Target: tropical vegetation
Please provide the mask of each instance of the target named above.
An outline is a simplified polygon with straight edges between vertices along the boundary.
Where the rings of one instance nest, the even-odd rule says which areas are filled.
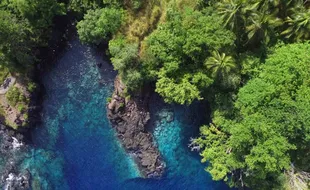
[[[82,42],[93,46],[108,45],[107,52],[115,69],[126,86],[127,96],[139,92],[146,86],[150,86],[168,103],[189,105],[196,101],[207,101],[211,109],[211,120],[200,128],[200,135],[190,144],[199,147],[202,162],[208,162],[207,170],[214,180],[223,180],[232,187],[258,189],[309,189],[310,177],[309,161],[310,157],[310,78],[310,0],[161,0],[73,0],[69,1],[43,0],[10,0],[0,2],[0,75],[3,79],[10,72],[23,73],[37,61],[36,49],[47,44],[55,16],[67,13],[73,16],[77,21],[77,33]]]

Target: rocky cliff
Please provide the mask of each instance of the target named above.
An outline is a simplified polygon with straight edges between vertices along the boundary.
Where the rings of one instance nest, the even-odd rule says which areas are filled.
[[[130,98],[124,98],[124,91],[125,87],[122,83],[118,77],[117,77],[114,84],[115,88],[111,101],[107,104],[108,110],[108,117],[112,125],[116,130],[118,136],[125,149],[134,156],[137,164],[143,177],[150,178],[154,177],[157,178],[162,176],[164,171],[165,165],[162,159],[158,150],[153,141],[153,137],[150,132],[146,131],[145,127],[150,117],[147,107],[149,99],[149,92],[144,92],[143,95],[138,95],[134,97]]]

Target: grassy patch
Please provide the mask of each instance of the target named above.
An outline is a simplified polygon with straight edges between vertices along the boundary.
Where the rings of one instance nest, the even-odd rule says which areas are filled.
[[[6,67],[2,65],[0,65],[0,84],[2,84],[2,83],[6,78],[9,74],[9,69]]]
[[[126,23],[122,26],[120,31],[122,35],[126,36],[127,40],[131,42],[135,42],[139,44],[151,33],[156,29],[159,24],[165,22],[167,9],[170,7],[175,7],[181,11],[183,11],[187,7],[195,8],[199,5],[202,0],[164,0],[160,1],[156,0],[148,0],[150,1],[145,1],[135,6],[134,2],[128,4],[127,8]],[[136,11],[138,6],[138,11]]]
[[[24,112],[26,110],[26,106],[23,104],[18,104],[17,109],[19,112]]]
[[[25,104],[26,104],[26,98],[22,93],[19,88],[15,87],[11,87],[13,88],[10,88],[6,95],[6,97],[10,105],[15,107],[18,103]]]
[[[126,18],[126,24],[122,26],[121,33],[130,41],[138,43],[140,42],[150,33],[156,28],[163,14],[161,13],[165,12],[165,8],[168,0],[159,1],[155,0],[152,0],[148,1],[143,1],[143,3],[139,5],[139,11],[135,11],[134,5],[133,7],[128,7],[127,10],[128,10]]]

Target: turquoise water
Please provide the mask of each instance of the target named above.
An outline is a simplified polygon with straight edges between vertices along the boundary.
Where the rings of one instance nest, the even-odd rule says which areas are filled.
[[[137,168],[130,156],[124,152],[115,135],[114,131],[109,124],[106,115],[106,99],[111,96],[113,89],[113,81],[116,74],[108,62],[103,60],[101,55],[89,47],[81,45],[78,41],[73,40],[65,53],[45,75],[43,79],[46,90],[46,96],[43,104],[42,123],[33,133],[33,140],[34,146],[28,154],[22,165],[23,168],[28,168],[35,178],[33,186],[40,186],[44,189],[125,189],[203,189],[224,189],[228,188],[222,183],[214,182],[204,170],[204,166],[200,162],[197,153],[190,152],[187,146],[189,137],[196,135],[201,121],[193,110],[197,110],[195,106],[191,107],[171,106],[165,105],[157,95],[152,97],[150,108],[152,119],[148,127],[153,130],[156,142],[167,164],[167,171],[162,180],[140,178]],[[95,65],[100,62],[104,64],[100,71]]]

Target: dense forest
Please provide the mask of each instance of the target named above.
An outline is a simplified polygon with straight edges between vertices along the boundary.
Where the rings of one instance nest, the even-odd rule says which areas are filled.
[[[83,43],[95,46],[108,42],[107,52],[115,69],[126,86],[126,95],[129,97],[147,86],[154,86],[156,92],[168,103],[189,105],[195,101],[207,101],[211,108],[211,123],[200,127],[201,135],[190,143],[198,149],[203,161],[209,163],[206,169],[214,180],[223,180],[232,187],[259,189],[308,189],[310,180],[310,41],[310,2],[306,0],[205,0],[90,0],[0,0],[0,80],[2,81],[9,75],[20,76],[30,93],[35,87],[28,75],[38,61],[38,49],[48,45],[55,16],[69,14],[74,16],[79,38]],[[14,106],[25,106],[19,110],[26,110],[27,100],[16,88],[6,96]]]

